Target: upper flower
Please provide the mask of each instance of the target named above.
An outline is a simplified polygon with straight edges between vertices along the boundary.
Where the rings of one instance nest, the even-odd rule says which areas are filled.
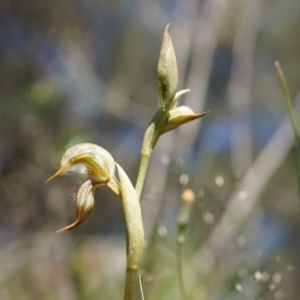
[[[160,108],[168,112],[169,116],[166,121],[165,125],[163,128],[162,133],[169,131],[183,124],[191,121],[201,117],[207,114],[208,112],[197,114],[194,113],[189,107],[185,106],[176,107],[178,100],[180,96],[190,91],[189,89],[182,90],[177,92],[178,82],[178,74],[176,57],[171,37],[168,31],[169,23],[165,29],[162,42],[158,64],[157,70],[158,82],[158,86],[160,101]]]

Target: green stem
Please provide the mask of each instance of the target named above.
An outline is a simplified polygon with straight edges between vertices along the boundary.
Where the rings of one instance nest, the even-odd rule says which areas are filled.
[[[179,239],[177,242],[177,268],[178,274],[179,286],[181,294],[183,300],[187,299],[186,294],[186,292],[184,284],[183,276],[182,263],[183,259],[182,259],[183,241],[182,243]]]
[[[183,271],[182,266],[183,256],[182,252],[185,241],[185,233],[190,221],[192,206],[195,200],[195,196],[194,192],[190,189],[185,189],[182,194],[181,199],[181,203],[178,217],[177,222],[178,229],[177,238],[177,258],[178,274],[179,286],[181,294],[183,300],[187,299],[187,296],[183,278]]]
[[[165,30],[157,69],[159,91],[161,104],[149,125],[145,133],[141,151],[141,159],[140,166],[133,198],[138,202],[132,207],[136,208],[136,216],[133,215],[130,200],[131,197],[128,197],[128,203],[123,203],[127,228],[127,263],[126,282],[124,300],[133,300],[134,296],[134,290],[139,268],[143,245],[143,227],[139,204],[152,152],[159,138],[162,133],[169,116],[169,111],[176,93],[178,81],[177,66],[175,53],[173,47],[171,38],[168,32],[168,25]],[[121,168],[119,168],[119,173],[123,174]],[[135,230],[140,228],[140,233]],[[137,236],[141,235],[142,239]],[[137,220],[132,220],[133,217]],[[126,184],[122,187],[125,188]]]
[[[300,152],[298,140],[299,135],[297,129],[297,124],[295,116],[294,110],[290,93],[284,74],[278,61],[275,61],[275,65],[281,81],[285,95],[288,106],[288,110],[291,123],[293,131],[294,139],[294,143],[296,154],[297,174],[298,192],[299,202],[300,200]]]
[[[152,152],[159,138],[162,133],[164,125],[167,121],[169,114],[166,110],[159,108],[150,123],[145,133],[141,151],[141,160],[137,180],[135,189],[139,199],[141,198],[141,196],[146,176]]]
[[[124,300],[133,300],[134,298],[136,282],[138,275],[138,269],[132,269],[127,267],[126,272],[126,278],[125,287]]]
[[[125,287],[124,300],[133,300],[134,298],[136,283],[138,275],[138,271],[140,266],[142,256],[144,241],[144,232],[141,212],[140,203],[135,190],[130,180],[120,165],[117,164],[118,172],[120,180],[120,187],[123,206],[127,230],[126,240],[127,252],[127,259],[126,276]]]
[[[143,236],[142,223],[140,213],[139,203],[133,206],[132,201],[130,204],[124,201],[126,198],[123,197],[123,203],[127,228],[126,242],[127,248],[127,263],[125,287],[124,300],[134,300],[135,289],[142,252],[142,246],[141,241],[143,241],[143,237],[141,238],[136,236]],[[141,153],[141,161],[136,186],[135,190],[137,197],[137,202],[140,199],[152,152],[160,136],[168,117],[168,112],[159,108],[147,129],[145,133]],[[140,234],[137,233],[137,228],[140,228]],[[136,208],[134,213],[132,208]],[[136,224],[133,222],[139,222]]]

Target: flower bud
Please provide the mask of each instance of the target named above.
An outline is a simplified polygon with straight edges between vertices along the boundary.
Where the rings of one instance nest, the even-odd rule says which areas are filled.
[[[78,191],[76,201],[77,210],[76,219],[72,224],[65,227],[55,232],[57,232],[57,233],[66,231],[72,229],[76,227],[86,219],[94,209],[94,201],[95,191],[98,186],[97,185],[93,185],[91,180],[88,180],[82,184]]]
[[[180,106],[170,110],[170,115],[163,129],[163,133],[164,133],[176,128],[181,125],[199,118],[207,114],[208,112],[201,113],[199,114],[195,114],[192,109],[186,106]]]
[[[165,29],[162,42],[158,64],[157,72],[158,76],[158,82],[159,92],[161,107],[169,110],[174,97],[177,90],[178,82],[178,74],[176,58],[172,40],[168,32],[169,24],[168,24]]]

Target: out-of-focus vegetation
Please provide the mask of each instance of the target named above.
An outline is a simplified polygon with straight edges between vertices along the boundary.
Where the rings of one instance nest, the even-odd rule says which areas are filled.
[[[107,149],[135,182],[139,163],[140,149],[144,131],[158,104],[156,70],[162,33],[167,23],[171,23],[170,31],[176,52],[180,77],[179,88],[192,88],[182,101],[196,112],[211,110],[208,116],[164,135],[155,149],[142,199],[142,206],[146,237],[146,245],[141,273],[145,299],[181,299],[176,270],[176,253],[177,217],[181,194],[185,188],[193,189],[196,197],[183,251],[183,276],[189,299],[265,299],[285,299],[298,300],[300,296],[299,279],[299,218],[300,214],[292,133],[283,92],[273,63],[279,59],[295,102],[296,117],[299,121],[300,89],[300,41],[298,31],[300,24],[300,1],[252,0],[102,1],[37,1],[5,0],[0,3],[0,243],[0,300],[50,299],[122,299],[125,267],[125,225],[120,201],[104,189],[98,191],[95,211],[87,221],[70,233],[58,234],[53,233],[74,219],[75,207],[70,194],[76,192],[81,181],[67,177],[45,185],[45,180],[57,169],[61,155],[68,147],[79,142],[93,142]]]

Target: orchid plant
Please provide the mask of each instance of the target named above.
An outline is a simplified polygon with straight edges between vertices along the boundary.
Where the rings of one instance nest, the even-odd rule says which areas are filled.
[[[87,179],[79,188],[76,199],[77,215],[75,221],[71,224],[57,231],[62,232],[72,229],[84,221],[90,214],[93,210],[96,189],[105,185],[117,196],[121,199],[123,207],[127,229],[127,265],[124,298],[124,300],[130,300],[134,299],[135,288],[143,250],[144,240],[144,234],[140,204],[139,202],[152,151],[161,135],[178,127],[183,124],[199,118],[207,114],[207,112],[196,114],[187,106],[177,106],[180,96],[190,91],[187,89],[177,92],[178,80],[178,73],[175,53],[171,38],[168,32],[169,24],[164,32],[157,70],[160,105],[145,133],[144,139],[141,152],[141,161],[136,186],[134,188],[130,180],[120,165],[116,163],[114,159],[108,151],[97,145],[86,143],[76,145],[68,149],[63,156],[61,162],[59,170],[45,182],[70,172],[84,175]],[[116,177],[116,170],[118,174]]]

